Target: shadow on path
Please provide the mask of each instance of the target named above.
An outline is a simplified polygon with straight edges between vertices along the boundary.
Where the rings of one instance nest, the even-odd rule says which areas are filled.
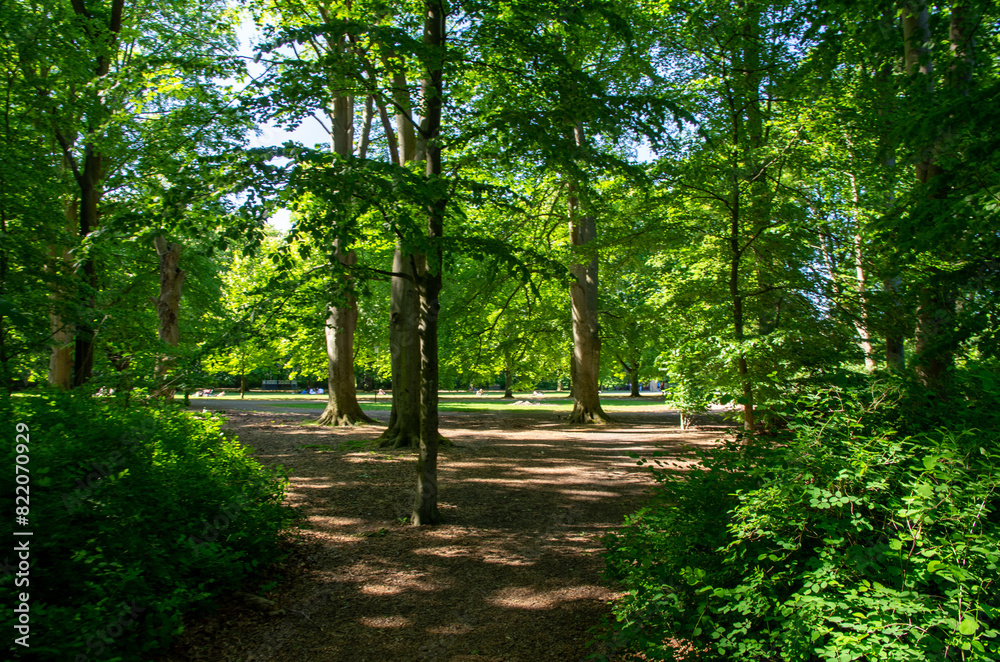
[[[233,413],[230,424],[264,463],[283,464],[290,472],[289,502],[307,515],[288,574],[271,597],[285,613],[273,617],[234,604],[188,627],[186,634],[160,662],[225,662],[388,661],[401,660],[565,662],[585,659],[594,649],[584,646],[605,616],[616,593],[602,578],[601,537],[641,505],[652,478],[630,454],[647,456],[658,450],[679,461],[678,467],[690,465],[692,447],[713,443],[720,432],[662,427],[663,416],[631,415],[624,423],[592,429],[572,428],[536,417],[502,418],[499,430],[467,416],[442,415],[442,433],[456,444],[442,453],[439,464],[440,504],[446,524],[418,529],[407,525],[415,482],[413,453],[342,450],[344,442],[375,438],[382,428],[333,429],[301,426],[309,418],[300,411],[284,413]]]

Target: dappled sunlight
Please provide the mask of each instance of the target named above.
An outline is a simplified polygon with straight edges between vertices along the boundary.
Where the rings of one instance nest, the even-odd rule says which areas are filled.
[[[240,435],[263,462],[284,464],[290,477],[287,500],[307,522],[297,533],[302,557],[279,589],[269,596],[288,615],[267,622],[242,620],[238,626],[249,661],[375,660],[529,660],[524,651],[545,652],[535,659],[577,660],[588,629],[609,614],[608,604],[617,594],[614,586],[601,585],[603,537],[620,526],[626,515],[641,506],[653,482],[652,473],[637,458],[672,462],[666,469],[681,470],[695,466],[696,450],[713,445],[722,434],[717,430],[685,430],[660,426],[663,411],[645,416],[628,404],[629,421],[591,428],[565,425],[552,411],[443,413],[440,430],[454,445],[439,447],[439,509],[444,522],[432,527],[409,526],[415,489],[414,470],[416,456],[412,449],[377,449],[364,446],[379,436],[381,428],[326,428],[301,424],[312,419],[301,415],[290,423],[284,414],[246,414]],[[299,642],[313,642],[300,652],[296,652]]]
[[[427,632],[431,634],[451,636],[461,635],[465,635],[473,632],[473,628],[470,625],[461,623],[453,623],[447,625],[427,628]]]
[[[309,516],[309,521],[315,526],[320,526],[323,528],[329,528],[343,526],[355,526],[361,524],[363,520],[356,518],[352,518],[332,516],[314,515]]]
[[[471,547],[455,545],[444,545],[446,546],[419,548],[413,549],[412,553],[418,555],[427,555],[438,556],[444,558],[449,558],[470,557],[476,554],[475,548]]]
[[[502,589],[492,594],[486,601],[492,604],[505,608],[539,610],[549,610],[564,602],[583,600],[600,600],[606,596],[606,590],[601,587],[592,585],[579,585],[581,586],[564,587],[548,590],[541,590],[530,586],[514,587]]]
[[[424,592],[437,591],[442,589],[441,585],[409,577],[399,577],[398,575],[388,580],[381,582],[367,582],[363,585],[359,589],[362,594],[375,596],[387,596],[396,595],[408,591],[419,591]]]
[[[306,487],[316,489],[321,489],[330,488],[343,483],[336,483],[317,478],[306,478],[293,476],[289,478],[290,483],[298,487]]]
[[[579,500],[590,500],[620,496],[617,492],[594,490],[568,490],[564,489],[558,491],[561,493],[567,495],[570,499]]]
[[[360,617],[358,622],[368,627],[379,628],[398,628],[409,627],[412,623],[412,619],[406,617],[395,615],[397,616]]]

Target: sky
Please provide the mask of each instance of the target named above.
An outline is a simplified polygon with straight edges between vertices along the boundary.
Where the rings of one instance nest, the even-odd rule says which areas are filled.
[[[318,143],[326,143],[330,141],[329,135],[316,120],[309,118],[292,132],[272,124],[259,125],[260,135],[250,136],[250,147],[277,146],[289,141],[296,141],[308,146]],[[264,70],[264,64],[252,62],[254,55],[253,45],[261,40],[260,34],[250,17],[245,14],[237,33],[240,44],[238,54],[251,60],[248,68],[252,76],[260,75]],[[291,228],[290,211],[282,209],[269,219],[269,224],[283,233]]]

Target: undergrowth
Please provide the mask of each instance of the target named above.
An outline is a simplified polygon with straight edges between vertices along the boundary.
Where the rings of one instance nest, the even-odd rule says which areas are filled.
[[[8,634],[9,657],[35,660],[124,661],[145,659],[183,630],[182,615],[209,605],[214,596],[237,587],[250,572],[277,559],[277,539],[291,519],[291,511],[282,504],[286,480],[253,460],[235,438],[222,433],[220,416],[182,412],[171,406],[123,406],[82,396],[50,393],[0,400],[0,420],[5,421],[4,474],[0,504],[7,540],[22,541],[9,531],[17,514],[29,512],[27,525],[15,529],[31,531],[29,572],[19,576],[17,552],[0,552],[3,563],[0,593],[4,605],[20,604],[19,594],[28,593],[30,610],[30,649],[12,642],[19,615],[6,608],[1,625]],[[27,483],[17,486],[14,467],[18,455],[26,457]],[[17,487],[28,487],[30,512],[14,496]]]
[[[609,575],[623,583],[628,593],[616,603],[610,645],[656,660],[686,659],[748,661],[951,660],[999,660],[1000,590],[1000,522],[997,489],[1000,478],[1000,390],[990,374],[965,375],[961,391],[942,403],[909,386],[875,383],[863,388],[837,388],[801,393],[791,410],[782,414],[789,428],[777,436],[739,436],[702,456],[703,471],[675,472],[657,458],[650,463],[657,483],[650,504],[628,518],[622,529],[606,538]]]

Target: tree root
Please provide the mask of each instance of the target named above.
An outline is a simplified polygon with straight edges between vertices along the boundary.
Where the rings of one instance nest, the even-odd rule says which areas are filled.
[[[373,447],[378,448],[401,449],[409,449],[418,450],[420,443],[419,432],[404,433],[390,428],[383,433],[375,442]],[[438,438],[438,447],[453,447],[453,442],[439,433]]]
[[[415,431],[410,433],[402,431],[397,428],[389,428],[382,433],[375,442],[374,447],[396,449],[410,448],[415,449],[419,448],[419,433]]]
[[[327,408],[315,423],[318,425],[337,427],[351,427],[375,424],[377,422],[359,410],[358,412],[353,414],[345,413],[337,413]]]
[[[575,406],[573,410],[566,420],[567,424],[583,424],[587,425],[594,424],[598,425],[612,422],[612,418],[605,413],[601,409],[593,410]]]

